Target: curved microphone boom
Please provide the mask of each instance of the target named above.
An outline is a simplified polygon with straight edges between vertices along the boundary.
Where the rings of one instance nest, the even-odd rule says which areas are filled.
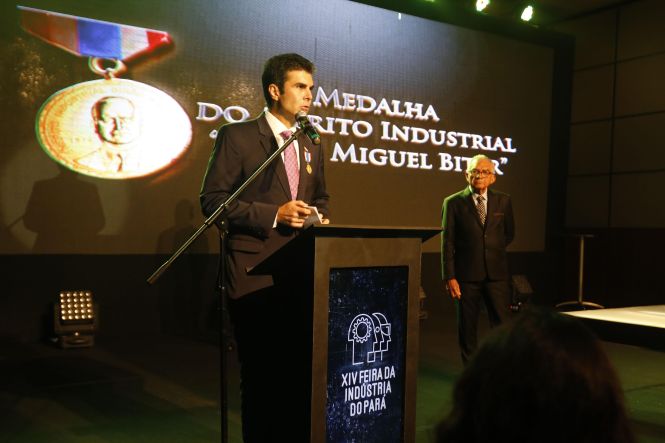
[[[321,141],[320,137],[318,133],[309,120],[305,111],[299,111],[296,115],[296,120],[299,127],[302,128],[305,133],[314,145],[319,145]]]

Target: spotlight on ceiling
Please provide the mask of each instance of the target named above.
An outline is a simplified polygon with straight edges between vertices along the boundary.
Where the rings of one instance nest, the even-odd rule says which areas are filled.
[[[534,10],[533,6],[529,5],[527,5],[523,10],[520,16],[521,20],[528,22],[532,19],[534,14]]]
[[[479,12],[480,12],[486,9],[490,2],[490,0],[476,0],[475,5],[476,10]]]

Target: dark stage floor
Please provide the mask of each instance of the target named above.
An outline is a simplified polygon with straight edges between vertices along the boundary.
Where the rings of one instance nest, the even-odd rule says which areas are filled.
[[[220,442],[220,415],[218,407],[219,377],[219,357],[217,345],[201,340],[162,337],[107,341],[101,340],[91,349],[62,350],[43,344],[23,344],[5,340],[0,343],[0,443],[47,443]],[[433,425],[449,407],[452,387],[461,369],[455,342],[454,317],[451,304],[442,297],[428,299],[426,305],[429,317],[422,322],[417,407],[417,442],[430,442]],[[631,416],[640,442],[665,442],[665,353],[634,346],[606,343],[606,347],[621,377]],[[231,353],[229,371],[229,442],[240,442],[236,355]]]

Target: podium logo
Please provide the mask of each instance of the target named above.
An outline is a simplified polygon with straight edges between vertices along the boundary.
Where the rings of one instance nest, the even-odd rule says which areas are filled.
[[[391,325],[387,320],[384,314],[378,312],[370,315],[365,313],[357,315],[351,322],[348,331],[348,341],[351,342],[352,350],[352,365],[358,365],[365,363],[373,363],[376,361],[382,361],[384,353],[388,351],[391,338]]]

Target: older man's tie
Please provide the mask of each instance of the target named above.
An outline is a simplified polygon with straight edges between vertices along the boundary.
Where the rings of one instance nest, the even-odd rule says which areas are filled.
[[[484,225],[486,220],[486,211],[484,203],[484,198],[482,195],[478,195],[476,201],[476,205],[479,217],[482,225]]]

